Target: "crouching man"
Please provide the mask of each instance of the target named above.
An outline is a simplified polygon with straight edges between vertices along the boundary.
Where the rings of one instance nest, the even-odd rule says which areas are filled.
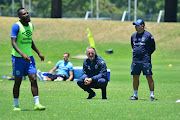
[[[95,48],[91,47],[87,47],[89,48],[86,48],[86,54],[88,58],[84,60],[83,65],[83,73],[82,77],[79,78],[77,82],[78,86],[84,90],[85,91],[89,93],[89,95],[87,99],[90,99],[96,96],[95,92],[90,88],[101,89],[102,91],[102,99],[107,99],[106,92],[106,88],[108,83],[107,74],[107,67],[105,62],[101,57],[97,55]]]

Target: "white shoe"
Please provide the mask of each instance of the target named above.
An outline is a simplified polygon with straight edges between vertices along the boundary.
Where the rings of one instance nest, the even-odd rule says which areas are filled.
[[[176,101],[176,102],[180,102],[180,99]]]
[[[39,81],[43,81],[42,74],[42,73],[38,68],[37,72],[37,76],[39,79]]]
[[[61,81],[65,80],[61,77],[56,77],[58,78],[53,81]]]

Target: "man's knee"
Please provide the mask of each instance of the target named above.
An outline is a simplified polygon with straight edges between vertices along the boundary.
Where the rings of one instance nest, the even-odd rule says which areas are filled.
[[[19,88],[21,84],[20,82],[15,82],[14,85],[14,89],[17,88]]]
[[[33,83],[36,83],[37,82],[37,78],[36,77],[32,77],[31,79],[30,77],[30,81]]]
[[[20,77],[15,77],[14,88],[19,88],[21,84],[22,78]]]
[[[77,82],[78,85],[81,86],[85,83],[84,82],[83,79],[78,79]]]
[[[98,80],[98,84],[99,83],[101,87],[106,87],[108,83],[106,79],[102,78]]]

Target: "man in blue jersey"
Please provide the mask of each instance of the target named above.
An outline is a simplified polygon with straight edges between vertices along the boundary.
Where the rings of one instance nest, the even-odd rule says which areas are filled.
[[[96,95],[94,91],[91,88],[99,89],[99,87],[102,91],[102,99],[107,99],[106,92],[106,87],[108,83],[107,74],[107,69],[105,61],[99,56],[97,54],[95,48],[91,47],[88,47],[86,50],[86,54],[88,58],[84,60],[83,65],[83,76],[78,79],[77,84],[85,91],[89,93],[89,95],[87,99],[92,99]]]
[[[149,100],[153,101],[155,100],[154,93],[154,82],[152,77],[152,73],[151,56],[152,54],[155,50],[155,44],[154,37],[148,32],[144,30],[145,24],[143,20],[139,19],[135,22],[133,22],[133,25],[135,25],[135,28],[137,32],[132,35],[131,38],[131,44],[133,51],[132,49],[133,54],[133,58],[131,68],[131,75],[133,75],[133,81],[134,95],[129,98],[129,100],[138,100],[138,95],[139,79],[141,71],[143,72],[143,75],[145,75],[147,79],[149,85],[150,93],[150,98]]]
[[[59,69],[57,75],[49,75],[46,77],[48,81],[64,81],[62,80],[67,81],[72,81],[73,77],[73,66],[71,62],[69,60],[68,62],[70,54],[66,52],[65,52],[63,56],[63,59],[65,59],[57,62],[55,67],[51,70],[50,71],[49,73],[53,73],[56,69]]]
[[[22,80],[22,77],[28,75],[29,79],[31,83],[31,89],[33,96],[35,104],[34,110],[45,110],[45,106],[41,105],[39,101],[38,88],[37,82],[36,73],[35,61],[32,54],[32,49],[35,51],[43,62],[45,61],[45,58],[36,47],[32,39],[33,27],[32,23],[30,23],[30,18],[29,14],[26,9],[22,8],[19,8],[17,12],[20,19],[17,23],[12,26],[11,38],[12,46],[12,57],[14,57],[13,62],[13,74],[15,78],[14,87],[13,87],[14,107],[13,111],[20,111],[21,109],[19,106],[19,91]]]

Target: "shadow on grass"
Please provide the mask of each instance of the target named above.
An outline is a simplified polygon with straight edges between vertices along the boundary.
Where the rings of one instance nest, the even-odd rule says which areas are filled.
[[[39,111],[46,111],[44,110],[40,110],[28,109],[23,109],[20,111],[36,111],[34,112]]]
[[[137,100],[147,101],[151,101],[148,99],[139,99]],[[157,99],[153,100],[155,101],[159,100]]]

